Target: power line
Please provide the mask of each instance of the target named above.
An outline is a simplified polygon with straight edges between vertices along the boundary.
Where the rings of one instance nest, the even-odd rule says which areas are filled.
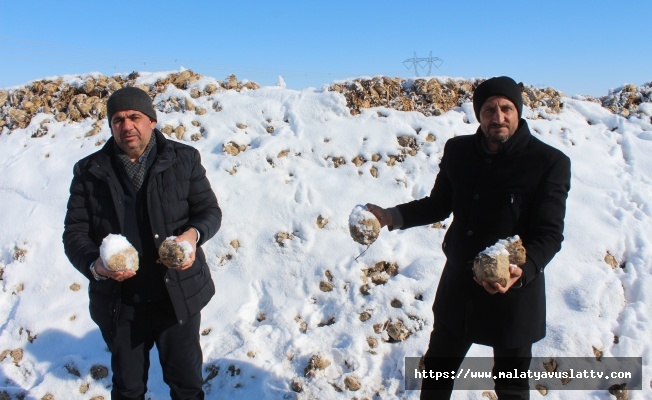
[[[419,76],[418,68],[424,69],[424,64],[428,66],[428,71],[427,76],[430,76],[433,64],[436,68],[440,67],[444,60],[438,57],[432,57],[432,51],[430,51],[429,56],[424,58],[418,58],[415,51],[414,53],[414,57],[407,59],[402,64],[409,70],[414,66],[415,75]]]

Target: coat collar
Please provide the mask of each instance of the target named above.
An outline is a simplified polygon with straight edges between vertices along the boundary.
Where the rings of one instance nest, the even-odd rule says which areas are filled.
[[[111,168],[111,161],[114,156],[114,146],[115,140],[112,136],[97,153],[93,156],[94,165],[98,165],[103,168]],[[172,147],[166,138],[158,129],[154,129],[153,134],[156,135],[156,150],[159,157],[161,157],[165,160],[170,159],[174,160],[174,153]]]
[[[154,129],[154,134],[156,135],[157,147],[157,158],[152,168],[151,174],[155,174],[168,168],[172,165],[176,158],[176,154],[172,145],[158,129]]]

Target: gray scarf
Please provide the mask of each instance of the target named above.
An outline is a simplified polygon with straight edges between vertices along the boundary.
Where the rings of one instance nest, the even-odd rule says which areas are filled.
[[[141,188],[145,177],[147,166],[147,159],[151,150],[156,144],[155,134],[153,131],[150,140],[143,154],[133,163],[123,150],[114,142],[117,157],[124,166],[128,176],[137,191]]]

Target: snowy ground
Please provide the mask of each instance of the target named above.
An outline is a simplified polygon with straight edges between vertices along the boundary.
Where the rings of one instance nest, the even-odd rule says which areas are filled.
[[[183,141],[198,148],[224,214],[222,229],[205,247],[218,293],[201,315],[207,399],[351,399],[416,399],[419,392],[403,391],[404,357],[424,354],[433,320],[431,307],[444,259],[440,246],[444,231],[431,226],[391,232],[383,229],[378,240],[358,259],[365,247],[351,240],[347,221],[355,205],[370,202],[387,207],[429,194],[445,141],[454,136],[474,133],[478,125],[470,103],[435,118],[387,109],[365,109],[361,115],[351,116],[342,95],[322,89],[290,90],[277,86],[251,91],[226,91],[192,100],[188,91],[172,88],[155,99],[162,109],[169,96],[186,98],[209,111],[199,116],[192,112],[159,112],[159,127],[185,125]],[[593,357],[595,347],[606,356],[644,357],[643,391],[630,391],[630,399],[652,398],[652,177],[652,106],[644,103],[639,114],[623,119],[595,103],[567,98],[562,115],[527,109],[524,114],[537,138],[560,149],[572,159],[572,187],[568,203],[564,248],[547,268],[548,336],[533,347],[536,357]],[[87,282],[69,263],[62,250],[61,235],[73,164],[111,136],[106,121],[100,134],[85,138],[94,121],[50,123],[47,136],[31,138],[46,114],[35,117],[28,128],[0,134],[0,267],[1,271],[0,317],[0,389],[15,398],[90,399],[109,398],[110,375],[97,381],[91,377],[91,366],[109,366],[109,355],[88,313]],[[363,271],[382,261],[398,265],[398,275],[380,273],[387,283],[369,281],[363,295]],[[609,399],[607,391],[579,392],[551,390],[545,399]],[[156,400],[169,398],[156,361],[152,364],[149,399]],[[420,150],[390,167],[390,157],[402,153],[397,137],[414,137]],[[401,342],[390,341],[386,323],[402,322],[411,334]],[[327,368],[306,377],[305,370],[313,354],[331,362]],[[482,399],[482,392],[455,392],[455,399]],[[222,150],[231,141],[245,149],[234,157]],[[355,392],[345,388],[345,380],[354,376],[362,387]],[[491,355],[490,349],[475,345],[469,355]],[[159,74],[142,74],[138,83],[153,83]],[[608,251],[622,267],[612,268],[604,260]],[[358,167],[351,161],[359,155],[368,161]],[[437,139],[432,143],[424,140],[431,132]],[[208,78],[193,85],[206,85]]]

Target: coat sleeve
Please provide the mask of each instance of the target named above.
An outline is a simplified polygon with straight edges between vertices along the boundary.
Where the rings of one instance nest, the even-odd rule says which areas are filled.
[[[450,147],[447,142],[439,167],[440,167],[433,187],[429,196],[423,198],[399,205],[397,207],[403,219],[402,229],[434,223],[445,219],[452,213],[452,188],[448,173],[447,164]]]
[[[70,196],[67,205],[67,210],[64,222],[64,229],[63,238],[64,250],[68,258],[75,268],[90,280],[92,276],[89,269],[91,263],[99,257],[99,247],[95,244],[91,238],[91,233],[88,203],[88,199],[85,193],[80,166],[78,162],[74,167],[73,172],[73,177],[70,189]]]
[[[200,246],[215,235],[218,231],[221,225],[222,213],[215,194],[206,175],[206,169],[202,166],[199,151],[192,151],[190,186],[188,195],[189,211],[189,218],[187,222],[181,229],[183,231],[192,227],[196,228],[200,233],[200,237],[197,245]]]
[[[563,154],[548,170],[538,187],[534,196],[535,202],[532,212],[532,218],[528,221],[526,229],[528,236],[523,238],[527,256],[526,262],[522,267],[525,277],[524,285],[526,285],[538,276],[561,248],[561,244],[564,238],[563,236],[566,202],[570,188],[571,172],[570,159]]]

